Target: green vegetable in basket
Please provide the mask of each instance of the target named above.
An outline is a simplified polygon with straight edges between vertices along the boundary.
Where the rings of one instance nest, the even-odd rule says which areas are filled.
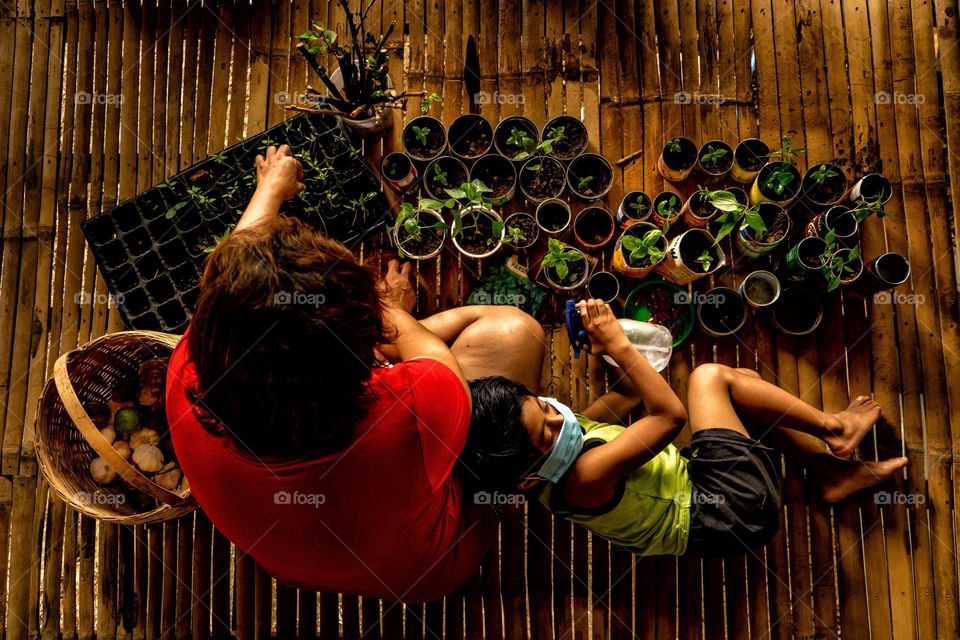
[[[119,410],[114,419],[114,428],[119,433],[129,435],[139,430],[141,426],[141,417],[138,411],[132,408],[127,407]]]

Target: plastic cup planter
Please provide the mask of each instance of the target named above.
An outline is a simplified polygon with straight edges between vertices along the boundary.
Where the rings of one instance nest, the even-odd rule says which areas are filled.
[[[558,238],[564,235],[568,231],[571,221],[571,211],[569,205],[562,200],[556,199],[551,199],[541,202],[537,207],[535,215],[537,224],[542,233],[549,237]]]
[[[622,200],[616,212],[615,219],[618,225],[625,227],[647,220],[650,216],[652,212],[652,202],[647,194],[641,191],[631,191],[626,194]]]
[[[514,129],[525,133],[534,144],[539,144],[539,131],[534,123],[529,119],[522,116],[509,116],[498,123],[494,133],[494,146],[497,152],[512,161],[519,162],[524,160],[515,160],[516,156],[526,150],[521,146],[510,141]]]
[[[607,245],[612,238],[615,230],[614,218],[610,212],[600,207],[586,207],[578,213],[573,224],[573,235],[575,244],[584,250],[591,251],[600,249]]]
[[[740,142],[734,150],[733,161],[730,171],[730,178],[739,184],[749,184],[754,181],[762,167],[766,164],[770,149],[766,143],[756,138],[749,138]]]
[[[787,162],[778,161],[765,164],[759,172],[751,187],[750,194],[751,203],[757,204],[763,202],[773,202],[785,206],[795,200],[800,190],[801,182],[801,176],[799,170],[793,165]]]
[[[758,270],[747,274],[737,291],[750,306],[758,309],[770,306],[776,302],[781,293],[781,286],[778,278],[772,272],[764,270]]]
[[[862,275],[853,286],[851,290],[854,296],[865,299],[878,293],[891,289],[904,283],[908,280],[911,272],[910,263],[903,255],[893,252],[889,252],[881,255],[871,261],[864,266]]]
[[[421,209],[416,212],[419,229],[419,237],[414,237],[409,234],[402,223],[396,225],[392,230],[392,238],[395,246],[399,248],[405,256],[415,260],[425,260],[435,257],[441,250],[447,235],[446,227],[438,228],[432,228],[439,224],[445,224],[442,216],[437,212],[431,209]]]
[[[653,203],[650,220],[660,228],[664,227],[668,223],[673,225],[680,216],[683,201],[682,196],[673,191],[668,190],[660,193],[654,198]]]
[[[562,164],[553,157],[539,155],[530,158],[523,164],[519,172],[518,180],[521,192],[531,202],[538,203],[551,199],[557,199],[562,195],[566,185],[566,175]]]
[[[700,149],[697,156],[697,168],[704,177],[707,184],[714,184],[720,182],[729,174],[733,164],[733,149],[726,143],[720,140],[711,140],[703,145]]]
[[[382,107],[376,115],[368,118],[353,118],[345,116],[340,117],[344,123],[354,129],[363,137],[377,137],[381,136],[390,122],[393,115],[393,109]],[[330,74],[329,79],[331,83],[338,91],[343,92],[344,86],[341,70],[338,66]],[[393,82],[388,74],[385,83],[385,89],[393,89]]]
[[[805,173],[801,182],[801,198],[804,203],[818,209],[828,208],[842,201],[847,190],[846,176],[840,168],[830,163],[820,163],[810,167]]]
[[[517,179],[516,165],[508,159],[498,154],[488,154],[476,160],[470,172],[471,180],[479,180],[491,188],[491,193],[487,194],[487,198],[493,206],[501,206],[513,198],[516,191]]]
[[[613,302],[618,298],[620,290],[620,284],[616,275],[608,271],[595,271],[589,278],[587,282],[587,294],[589,298],[597,299],[609,304]]]
[[[716,337],[722,337],[732,335],[742,328],[747,318],[747,307],[738,292],[728,287],[716,287],[703,294],[698,294],[697,319],[702,329],[709,335]]]
[[[587,154],[581,155],[570,161],[566,174],[566,180],[569,192],[579,199],[588,202],[597,200],[605,196],[611,190],[613,179],[613,169],[609,162],[599,154]]]
[[[865,175],[856,182],[850,190],[849,199],[851,203],[857,203],[860,199],[873,200],[879,196],[880,200],[879,204],[884,204],[892,198],[893,189],[888,179],[879,173],[872,173]]]
[[[447,144],[446,130],[441,122],[435,118],[425,115],[414,118],[404,127],[402,141],[404,150],[410,157],[422,162],[428,162],[440,156],[445,151]]]
[[[456,118],[450,125],[447,136],[452,155],[466,162],[471,162],[486,154],[490,149],[493,143],[493,128],[485,118],[475,114],[465,114]]]
[[[808,289],[800,287],[788,287],[783,289],[779,298],[773,306],[773,319],[777,328],[784,334],[798,336],[808,335],[817,329],[823,317],[823,303],[817,294]]]
[[[850,208],[844,205],[836,205],[813,217],[806,226],[804,232],[804,236],[817,236],[823,238],[831,231],[833,231],[837,242],[842,245],[856,244],[859,223],[856,216]]]
[[[623,249],[623,238],[628,235],[639,238],[652,231],[660,231],[657,227],[650,223],[642,222],[631,225],[625,229],[616,243],[612,259],[612,267],[618,272],[626,276],[634,278],[643,278],[656,268],[666,254],[668,247],[668,242],[665,236],[661,235],[658,240],[659,247],[665,255],[658,260],[653,260],[648,257],[641,259],[640,265],[630,262],[629,253]]]
[[[755,259],[769,254],[782,244],[790,232],[791,226],[791,218],[785,209],[776,203],[761,203],[758,207],[758,212],[766,229],[760,237],[756,237],[756,232],[745,222],[741,223],[736,236],[737,247],[744,256]]]
[[[668,280],[679,285],[686,284],[714,273],[726,264],[725,254],[715,244],[715,239],[710,233],[702,229],[690,229],[676,236],[669,244],[667,253],[662,261],[656,266],[656,271]],[[699,261],[705,254],[709,259],[703,262]]]
[[[527,249],[537,242],[539,235],[539,228],[533,215],[525,212],[516,212],[508,216],[505,220],[505,225],[506,231],[504,241],[506,245],[515,251],[521,251]],[[518,235],[514,237],[513,229],[518,229]]]
[[[698,149],[693,141],[685,137],[677,137],[666,142],[657,162],[658,171],[664,179],[673,182],[679,182],[685,180],[690,174],[697,163]]]
[[[496,253],[503,244],[506,232],[505,225],[501,227],[499,235],[494,235],[494,222],[502,222],[501,216],[491,209],[482,205],[471,205],[464,208],[460,213],[461,222],[463,229],[460,233],[450,235],[455,246],[465,257],[480,259],[488,258]]]
[[[580,120],[570,115],[562,115],[554,118],[547,122],[542,131],[540,140],[551,138],[558,127],[563,127],[563,137],[553,144],[553,150],[549,155],[561,161],[569,161],[584,153],[589,143],[588,134],[586,128]]]
[[[469,173],[467,167],[459,160],[450,156],[441,156],[431,161],[424,173],[423,186],[429,197],[438,200],[445,200],[448,196],[445,191],[446,188],[453,188],[469,181]]]
[[[399,192],[402,192],[411,187],[416,181],[418,176],[417,171],[410,157],[405,154],[397,152],[392,152],[383,158],[381,165],[381,171],[384,178],[392,189]]]

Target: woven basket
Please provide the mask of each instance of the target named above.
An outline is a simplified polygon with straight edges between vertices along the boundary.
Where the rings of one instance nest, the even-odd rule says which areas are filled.
[[[179,341],[181,336],[149,331],[130,331],[106,335],[60,357],[54,365],[54,376],[47,382],[40,400],[37,425],[36,446],[39,465],[49,484],[67,503],[82,513],[100,520],[125,524],[144,524],[168,520],[192,512],[197,506],[185,484],[181,491],[171,492],[159,486],[119,455],[103,436],[84,410],[84,405],[96,401],[108,403],[116,383],[138,376],[140,364],[152,358],[168,357]],[[108,485],[96,483],[89,472],[90,462],[99,455],[123,478]]]

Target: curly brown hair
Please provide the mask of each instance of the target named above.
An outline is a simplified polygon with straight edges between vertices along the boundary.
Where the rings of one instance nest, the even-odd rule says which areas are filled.
[[[187,339],[190,355],[198,373],[198,387],[191,390],[195,413],[209,430],[234,437],[240,447],[260,456],[291,458],[320,456],[341,451],[353,440],[354,426],[365,415],[368,383],[376,343],[383,341],[382,306],[375,272],[359,264],[347,248],[298,220],[281,216],[252,228],[233,233],[208,257]]]

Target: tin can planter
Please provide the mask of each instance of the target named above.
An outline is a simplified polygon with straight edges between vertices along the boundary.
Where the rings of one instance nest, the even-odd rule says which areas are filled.
[[[613,179],[613,170],[611,165],[602,155],[586,153],[581,155],[570,161],[566,174],[567,185],[570,193],[579,199],[588,202],[597,200],[605,196],[611,190]]]
[[[450,235],[455,246],[464,256],[469,258],[484,259],[494,255],[502,246],[506,231],[501,216],[491,209],[483,205],[471,205],[464,208],[460,213],[463,229],[461,233]],[[500,233],[496,235],[494,226],[496,222],[501,223]]]
[[[879,195],[879,204],[884,204],[892,198],[893,191],[892,186],[887,178],[878,173],[869,173],[858,180],[851,188],[849,196],[849,202],[856,204],[860,199],[871,200],[875,200]]]
[[[713,337],[722,337],[732,335],[741,329],[747,320],[747,307],[738,292],[728,287],[715,287],[700,296],[700,301],[697,306],[697,319],[704,332]]]
[[[539,130],[531,120],[522,116],[509,116],[498,123],[494,133],[494,147],[498,153],[514,162],[522,162],[527,158],[516,159],[516,156],[524,152],[524,147],[515,141],[511,142],[514,130],[525,133],[535,146],[539,141]]]
[[[383,158],[381,162],[381,171],[385,180],[391,188],[398,192],[403,192],[409,189],[416,181],[418,176],[417,171],[410,158],[405,154],[397,152],[392,152]]]
[[[580,253],[580,260],[568,263],[569,272],[566,278],[561,279],[554,268],[548,267],[542,269],[543,276],[548,286],[559,293],[567,293],[575,291],[583,287],[586,283],[589,276],[590,265],[585,256],[578,250],[567,247]]]
[[[575,218],[573,226],[573,235],[575,244],[586,251],[593,251],[601,249],[612,239],[615,228],[613,215],[605,209],[598,207],[587,207],[580,211]]]
[[[563,236],[569,229],[571,222],[571,211],[569,205],[562,200],[556,199],[551,199],[541,202],[537,207],[535,216],[537,224],[540,229],[546,236],[557,238]]]
[[[631,191],[626,194],[622,200],[616,212],[615,219],[618,225],[625,227],[647,220],[650,216],[652,212],[652,202],[649,196],[645,193],[641,191]]]
[[[785,209],[774,203],[763,203],[757,208],[767,230],[758,238],[756,232],[744,222],[742,222],[736,235],[736,242],[738,249],[744,256],[754,259],[762,257],[769,254],[782,244],[789,234],[791,227],[791,218]]]
[[[608,271],[595,271],[589,278],[587,282],[587,294],[589,298],[597,299],[609,304],[614,302],[618,298],[620,290],[620,285],[619,280],[616,275]]]
[[[832,230],[838,244],[847,246],[856,244],[859,225],[857,218],[850,208],[844,205],[836,205],[815,216],[809,221],[804,230],[804,236],[817,236],[823,238]]]
[[[776,327],[784,334],[798,336],[808,335],[817,329],[821,322],[823,315],[823,305],[819,296],[811,290],[801,287],[786,287],[781,293],[780,297],[773,306],[773,319]]]
[[[795,200],[800,190],[801,178],[799,171],[795,166],[784,162],[774,162],[767,164],[761,169],[753,183],[750,192],[750,199],[753,204],[764,202],[773,202],[785,206]]]
[[[447,136],[452,155],[468,164],[487,153],[493,145],[493,129],[490,123],[483,117],[475,114],[465,114],[456,118],[450,125]]]
[[[494,206],[501,206],[513,198],[516,191],[517,179],[517,172],[515,164],[505,157],[498,154],[488,154],[476,160],[470,172],[470,180],[480,180],[493,191],[485,196]]]
[[[667,224],[673,225],[680,217],[683,200],[679,194],[673,191],[667,190],[657,195],[654,199],[651,215],[651,221],[659,227],[662,228]]]
[[[551,138],[559,127],[563,128],[563,137],[553,144],[553,150],[549,155],[561,161],[570,161],[586,151],[589,140],[586,128],[579,119],[569,115],[560,115],[547,122],[542,131],[541,141]]]
[[[687,137],[676,137],[666,142],[658,159],[657,164],[658,171],[664,179],[673,182],[679,182],[684,180],[689,176],[696,164],[698,155],[698,149],[694,142]]]
[[[740,142],[734,150],[734,160],[730,172],[731,179],[740,184],[749,184],[753,182],[760,170],[767,162],[767,157],[770,152],[769,146],[761,140],[756,138],[749,138]]]
[[[726,264],[725,256],[719,248],[714,245],[715,239],[710,233],[702,229],[692,229],[684,232],[675,237],[670,243],[664,260],[657,265],[656,271],[675,284],[681,285],[689,283],[714,273]],[[708,262],[698,262],[705,253],[710,258]]]
[[[860,258],[850,259],[850,253],[855,249],[843,247],[837,250],[834,254],[834,258],[838,257],[843,260],[846,265],[852,270],[850,271],[844,269],[839,278],[840,285],[845,286],[849,286],[855,283],[862,275],[865,267],[863,262]]]
[[[436,211],[429,209],[422,209],[415,214],[419,217],[417,221],[420,228],[419,237],[413,237],[408,234],[402,224],[395,226],[392,230],[392,237],[394,244],[400,251],[403,257],[415,260],[425,260],[435,257],[441,250],[447,235],[447,228],[434,229],[435,226],[444,224],[442,216]]]
[[[733,149],[726,143],[720,140],[712,140],[701,146],[697,158],[697,168],[704,177],[707,184],[715,184],[720,182],[730,173],[734,159]]]
[[[710,222],[719,212],[711,203],[706,200],[704,192],[700,191],[696,191],[688,197],[681,210],[681,214],[684,225],[690,228],[706,228]]]
[[[437,200],[445,200],[449,197],[445,189],[458,187],[469,180],[469,173],[467,167],[459,160],[450,156],[441,156],[431,161],[424,173],[423,187],[428,196]]]
[[[504,244],[508,246],[515,251],[523,251],[534,245],[539,237],[539,228],[533,215],[525,212],[516,212],[506,217],[505,222],[505,233]]]
[[[724,189],[734,195],[734,197],[738,203],[746,207],[748,203],[748,197],[747,193],[743,188],[734,186]]]
[[[518,179],[521,192],[528,200],[534,203],[539,203],[549,199],[559,198],[563,193],[566,186],[566,175],[562,164],[554,158],[547,156],[536,156],[527,160],[520,169]]]
[[[864,299],[884,291],[889,290],[904,283],[909,279],[911,271],[910,264],[906,257],[896,252],[889,252],[879,256],[868,263],[864,267],[862,276],[858,280],[851,288],[851,292],[854,296]]]
[[[827,244],[823,239],[816,236],[810,236],[802,239],[788,251],[779,265],[778,276],[785,283],[801,283],[814,276],[822,277],[823,257],[827,250]]]
[[[770,306],[776,302],[781,292],[781,286],[778,278],[772,272],[764,270],[758,270],[750,273],[746,276],[738,289],[739,293],[750,306],[758,309]]]
[[[419,116],[410,121],[404,128],[402,137],[403,147],[407,155],[421,162],[428,162],[440,156],[445,151],[447,144],[446,130],[441,122],[435,118],[428,116]]]
[[[624,253],[623,238],[628,235],[639,238],[651,231],[658,231],[657,226],[644,222],[631,225],[625,229],[616,243],[612,259],[612,266],[614,270],[626,276],[634,278],[643,278],[653,271],[663,259],[655,260],[648,259],[640,264],[630,263],[628,255]],[[664,253],[664,258],[668,247],[668,242],[665,236],[659,237],[659,247]]]
[[[805,173],[801,182],[801,201],[812,210],[824,209],[837,204],[842,201],[847,190],[846,176],[840,168],[830,163],[820,163],[810,167]]]

